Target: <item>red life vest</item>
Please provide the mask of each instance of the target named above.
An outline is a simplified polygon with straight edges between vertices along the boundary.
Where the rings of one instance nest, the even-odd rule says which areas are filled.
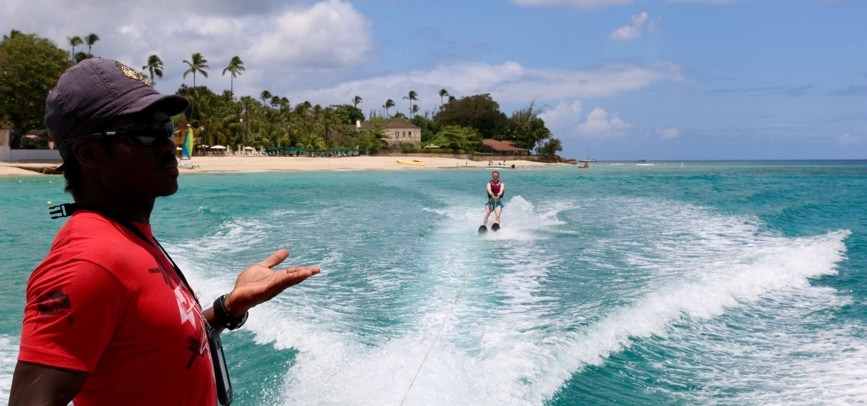
[[[489,198],[492,198],[498,194],[499,194],[501,186],[502,186],[502,182],[494,183],[493,184],[493,181],[490,182],[492,195],[489,194]]]

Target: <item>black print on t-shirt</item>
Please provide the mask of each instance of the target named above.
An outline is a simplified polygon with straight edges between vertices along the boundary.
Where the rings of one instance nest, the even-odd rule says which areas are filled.
[[[69,314],[71,308],[69,296],[65,294],[62,290],[56,290],[39,296],[36,306],[40,314],[40,318],[56,315],[66,318],[68,324],[67,328],[71,327],[74,321],[74,317]],[[34,329],[38,328],[39,323],[37,323]]]
[[[147,270],[151,273],[161,273],[164,281],[172,290],[175,286],[175,282],[171,277],[167,270],[161,266],[157,268],[151,268]]]

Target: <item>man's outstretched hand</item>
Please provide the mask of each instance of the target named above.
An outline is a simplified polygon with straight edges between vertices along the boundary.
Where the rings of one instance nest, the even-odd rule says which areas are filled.
[[[278,265],[289,257],[289,251],[285,249],[280,249],[261,261],[247,268],[238,276],[233,290],[227,297],[225,303],[227,310],[235,316],[241,316],[251,308],[271,299],[286,289],[303,281],[309,277],[320,272],[319,267],[309,266],[300,266],[274,270],[273,267]]]

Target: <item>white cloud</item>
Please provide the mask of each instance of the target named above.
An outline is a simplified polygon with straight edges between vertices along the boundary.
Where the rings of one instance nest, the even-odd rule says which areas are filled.
[[[506,99],[526,99],[541,96],[548,100],[570,98],[605,97],[630,92],[660,81],[683,81],[680,67],[672,64],[642,65],[627,63],[612,63],[585,70],[539,69],[525,68],[522,80],[512,83],[501,83],[495,93]]]
[[[546,109],[538,116],[544,121],[546,126],[552,133],[554,138],[564,141],[575,136],[578,124],[581,120],[583,107],[581,101],[575,100],[573,101],[561,101],[552,109]]]
[[[288,11],[263,21],[259,19],[250,19],[240,32],[255,32],[256,41],[249,43],[249,52],[251,59],[270,64],[278,64],[320,68],[356,66],[366,63],[372,50],[373,38],[372,23],[355,10],[350,3],[344,3],[338,0],[329,0],[324,2],[317,3],[310,8],[298,11]]]
[[[353,94],[361,95],[365,101],[372,101],[363,107],[364,111],[381,106],[387,98],[392,98],[400,108],[399,99],[413,89],[418,94],[421,111],[434,111],[440,103],[439,90],[443,88],[457,98],[490,92],[492,98],[501,105],[501,109],[507,114],[534,101],[540,107],[552,101],[573,100],[585,97],[606,97],[635,91],[661,81],[682,81],[679,67],[672,65],[645,66],[620,63],[594,67],[590,70],[535,69],[525,67],[515,62],[507,62],[502,64],[465,63],[437,66],[430,70],[414,71],[363,79],[345,81],[329,87],[296,92],[295,100],[318,100],[321,104],[347,103]]]
[[[632,24],[621,27],[612,32],[609,36],[610,39],[621,40],[625,40],[635,38],[641,34],[644,24],[648,18],[647,12],[643,12],[639,14],[631,16]]]
[[[10,15],[0,15],[0,25],[11,24],[23,32],[35,32],[68,50],[67,36],[96,32],[102,38],[93,48],[93,54],[119,60],[133,67],[143,67],[149,55],[156,54],[164,61],[164,78],[156,78],[156,87],[162,91],[172,91],[184,83],[192,85],[192,75],[182,78],[187,66],[181,62],[197,52],[208,58],[208,77],[196,76],[196,83],[218,92],[229,88],[229,78],[222,75],[222,70],[233,56],[240,56],[246,69],[234,82],[235,94],[258,96],[263,90],[288,99],[294,104],[306,100],[323,105],[349,103],[353,96],[360,95],[365,101],[362,106],[364,112],[379,108],[389,97],[398,103],[411,90],[418,92],[421,111],[435,111],[440,103],[439,90],[444,88],[456,98],[488,92],[507,114],[535,100],[537,106],[589,97],[604,97],[634,92],[660,82],[684,80],[680,65],[663,62],[645,65],[622,62],[593,66],[581,69],[537,68],[510,61],[445,63],[420,70],[392,72],[380,69],[378,74],[370,74],[366,69],[376,67],[378,39],[374,38],[373,23],[347,0],[325,0],[309,5],[300,1],[254,0],[248,9],[227,0],[216,0],[207,7],[199,7],[204,0],[183,1],[170,13],[165,12],[166,0],[144,0],[133,7],[120,7],[106,0],[86,0],[78,6],[53,14],[38,10],[59,10],[60,0],[32,0],[29,4],[39,7],[18,7],[17,2],[12,2]],[[575,5],[613,5],[623,1],[560,2]],[[93,15],[102,15],[100,19],[85,18]]]
[[[164,8],[168,0],[146,0],[133,7],[119,7],[116,2],[89,0],[70,8],[57,0],[32,0],[27,7],[18,8],[14,3],[9,15],[0,15],[0,26],[11,25],[23,32],[34,32],[55,42],[60,48],[69,50],[68,36],[96,33],[102,38],[93,47],[92,54],[119,60],[133,67],[142,67],[150,54],[156,54],[163,60],[165,76],[156,83],[162,89],[176,89],[185,80],[181,77],[186,67],[182,62],[198,51],[208,60],[209,78],[197,77],[197,83],[219,91],[223,84],[227,89],[229,80],[220,74],[232,56],[239,55],[247,70],[234,82],[237,94],[258,94],[263,89],[280,89],[281,94],[299,83],[315,87],[317,79],[323,83],[334,83],[335,73],[354,73],[374,59],[374,36],[372,23],[348,1],[326,0],[310,5],[294,0],[285,1],[257,0],[239,3],[222,0],[207,2],[200,0],[183,1]],[[63,9],[59,14],[45,11]]]
[[[596,107],[587,115],[586,120],[578,124],[577,128],[579,133],[591,135],[617,136],[622,135],[628,129],[632,127],[630,124],[620,119],[616,113],[610,115],[603,108]]]
[[[564,6],[583,9],[589,9],[602,8],[610,6],[616,6],[632,4],[632,0],[512,0],[513,4],[525,6]]]
[[[849,145],[858,144],[860,143],[860,139],[852,134],[846,133],[847,134],[840,135],[838,138],[838,143],[842,145]]]
[[[674,139],[680,137],[680,130],[677,128],[666,128],[664,129],[657,129],[657,132],[662,140],[669,140]]]

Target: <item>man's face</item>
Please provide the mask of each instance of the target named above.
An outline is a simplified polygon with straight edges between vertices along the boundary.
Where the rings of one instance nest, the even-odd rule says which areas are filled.
[[[499,173],[495,172],[493,173],[492,174],[492,179],[495,183],[499,182]]]
[[[132,125],[143,125],[148,128],[153,127],[154,131],[137,132],[145,138],[119,137],[108,144],[110,152],[100,176],[109,188],[129,198],[154,198],[174,194],[178,188],[178,169],[175,155],[176,145],[171,136],[159,129],[161,124],[170,119],[164,112],[155,112],[150,114],[118,118],[109,123],[105,130],[121,128]],[[145,140],[147,145],[138,140]]]

